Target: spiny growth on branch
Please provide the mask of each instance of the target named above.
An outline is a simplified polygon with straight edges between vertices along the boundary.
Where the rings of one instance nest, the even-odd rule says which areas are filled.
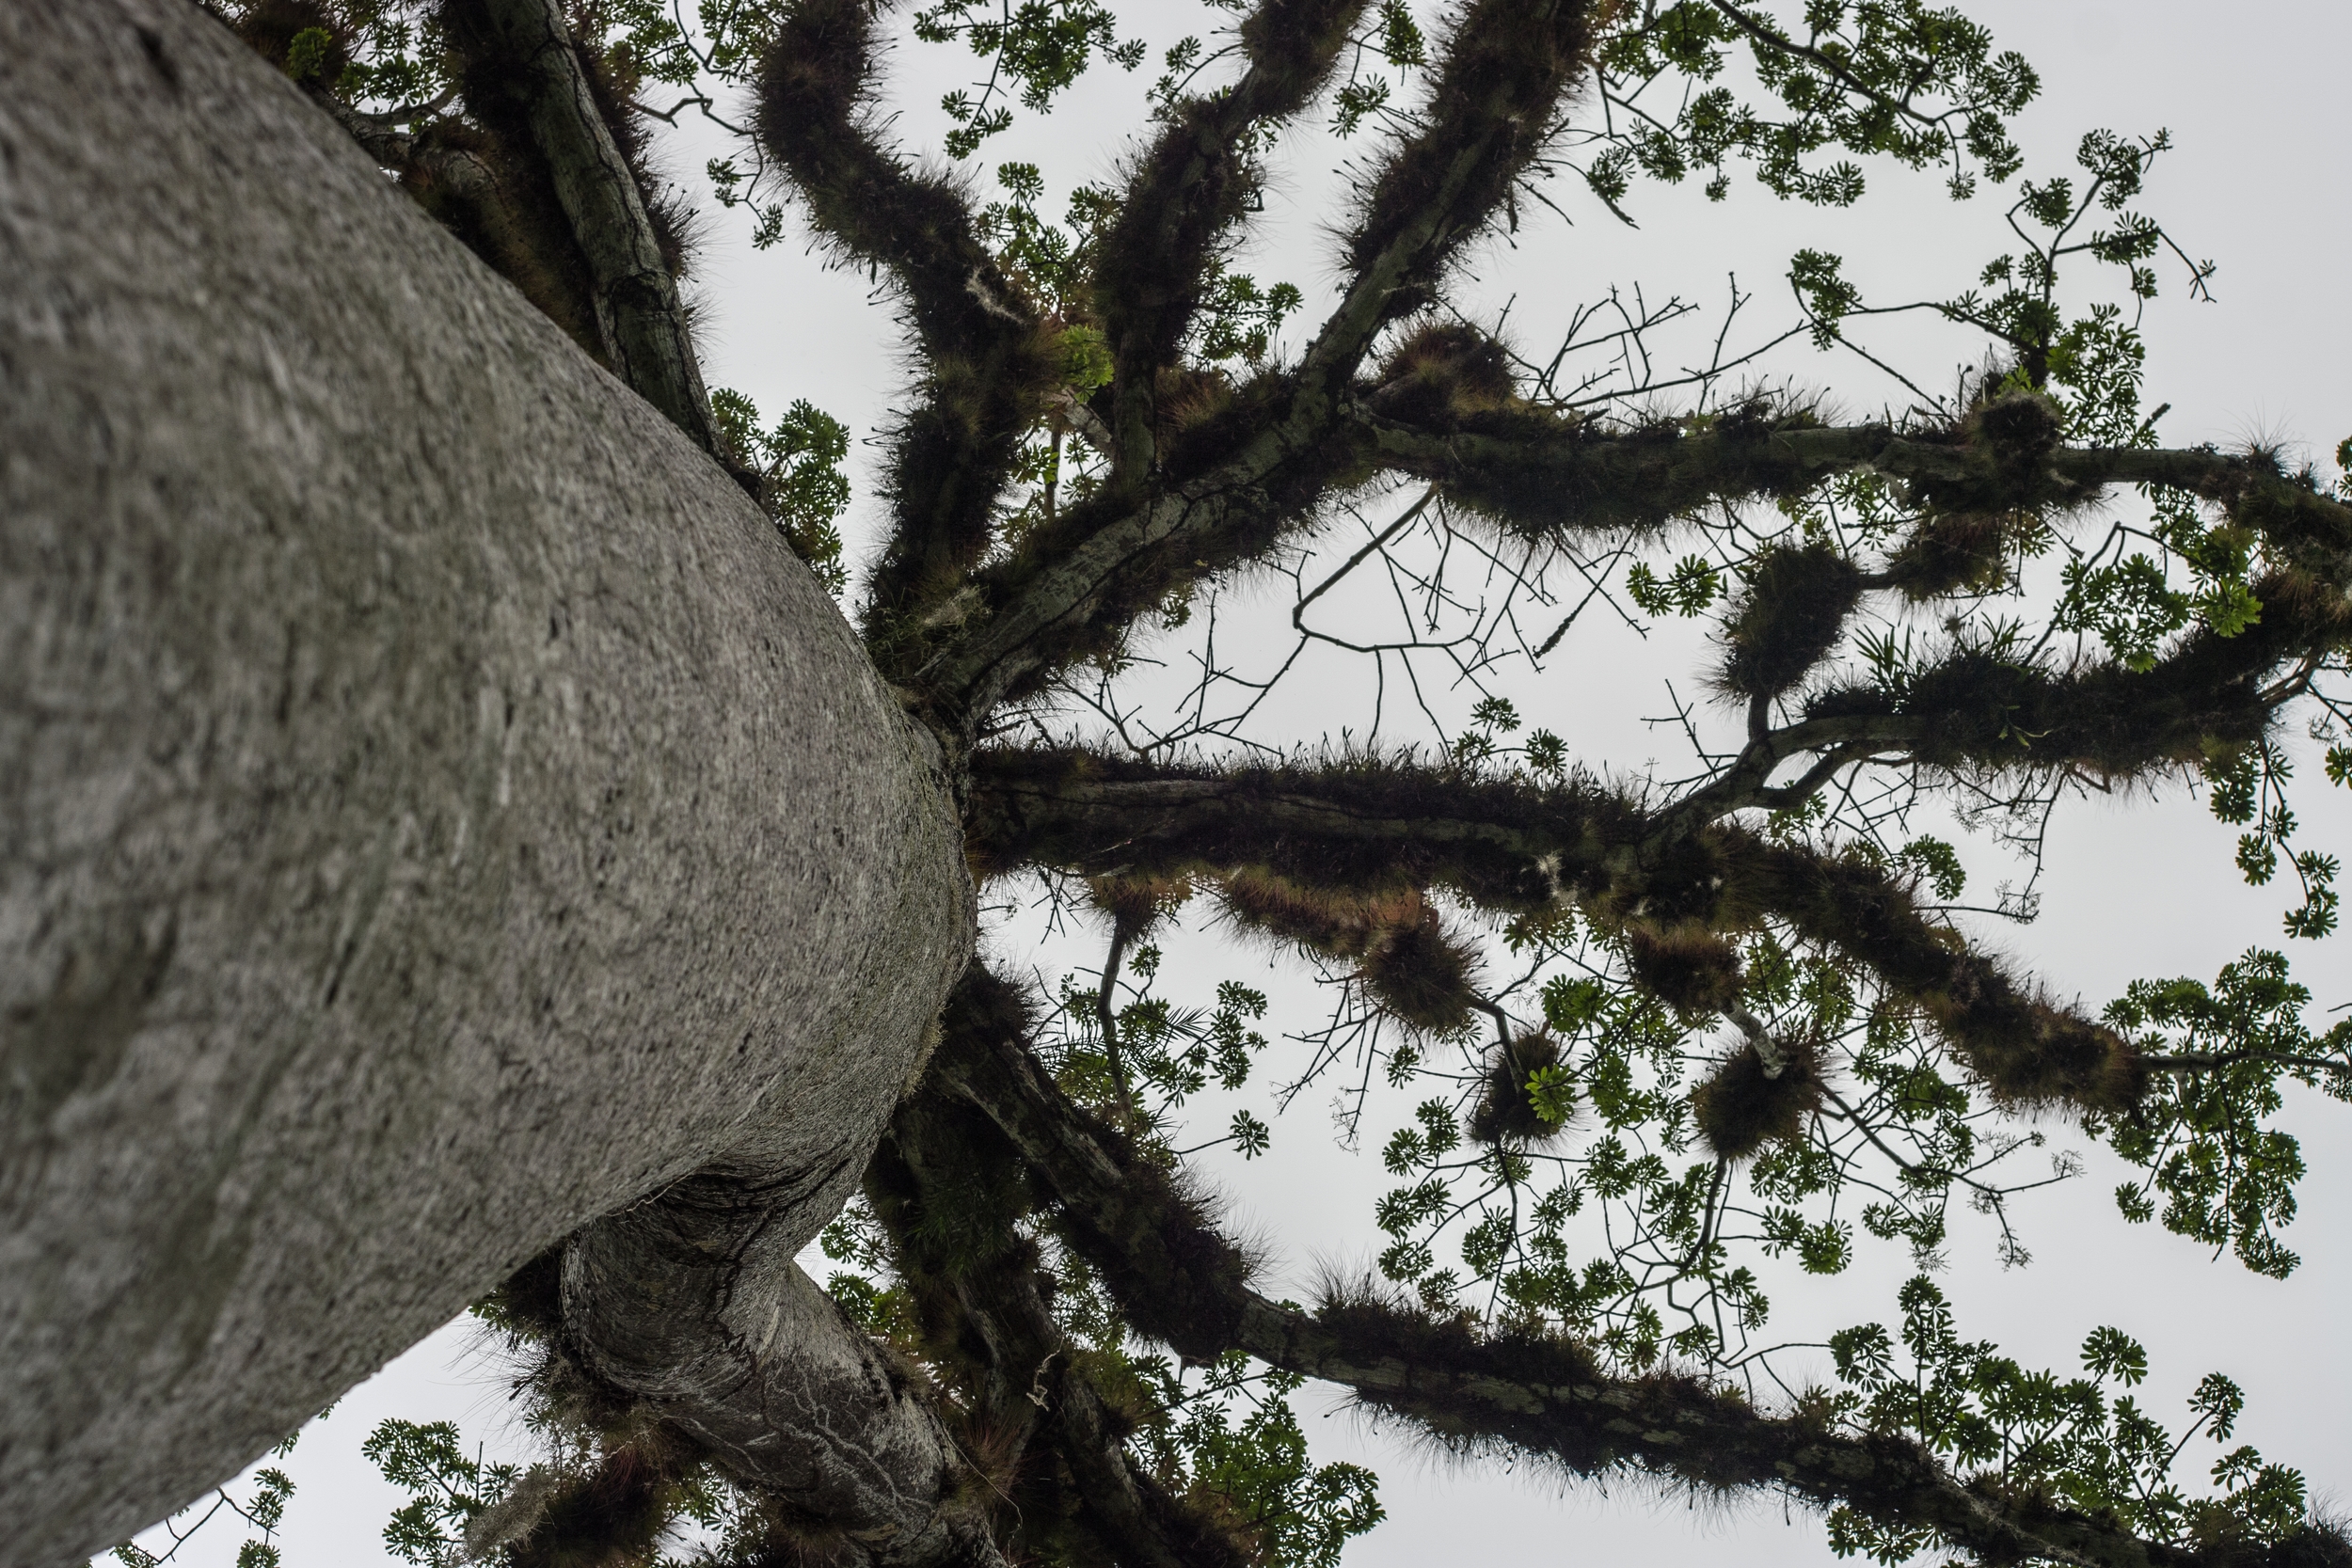
[[[889,268],[902,294],[908,321],[922,350],[926,387],[898,434],[889,483],[900,527],[871,587],[876,615],[913,616],[943,603],[988,546],[998,494],[1009,479],[1021,436],[1057,381],[1052,333],[979,242],[963,198],[946,180],[913,170],[868,132],[876,20],[860,0],[803,0],[786,10],[759,74],[760,135],[804,197],[815,224],[849,257]]]

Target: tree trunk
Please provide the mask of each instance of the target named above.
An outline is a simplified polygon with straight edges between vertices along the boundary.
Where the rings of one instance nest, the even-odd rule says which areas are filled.
[[[853,1184],[971,943],[972,896],[935,749],[906,721],[829,601],[726,474],[427,220],[296,89],[183,0],[0,4],[0,1562],[59,1565],[119,1540],[224,1477],[534,1254],[590,1221],[714,1164],[794,1195],[765,1243],[788,1258]]]

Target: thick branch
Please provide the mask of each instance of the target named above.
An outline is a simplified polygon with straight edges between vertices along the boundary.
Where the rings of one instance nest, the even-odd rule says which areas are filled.
[[[1709,1489],[1774,1488],[1824,1510],[1841,1507],[1883,1526],[1925,1529],[1986,1564],[2035,1560],[2114,1568],[2247,1568],[2339,1560],[2343,1544],[2313,1529],[2271,1547],[2230,1542],[2201,1550],[2139,1537],[2109,1520],[2051,1504],[2034,1492],[2008,1495],[1995,1476],[1966,1482],[1907,1436],[1841,1432],[1825,1414],[1765,1415],[1735,1394],[1700,1379],[1661,1373],[1640,1378],[1611,1377],[1574,1341],[1508,1334],[1483,1338],[1462,1325],[1375,1301],[1334,1301],[1313,1313],[1251,1297],[1239,1343],[1267,1364],[1350,1388],[1364,1404],[1407,1418],[1453,1447],[1500,1447],[1541,1455],[1581,1476],[1631,1466]]]
[[[869,639],[892,674],[893,647],[910,633],[891,623],[953,593],[989,541],[994,503],[1016,461],[1020,439],[1059,381],[1053,356],[1031,305],[1012,287],[977,236],[968,206],[948,180],[914,172],[866,127],[876,41],[872,13],[863,0],[799,0],[787,9],[760,74],[758,131],[803,197],[816,228],[859,263],[889,269],[900,289],[924,361],[925,395],[898,433],[890,481],[898,526],[875,578]]]
[[[304,89],[312,102],[330,115],[377,165],[405,176],[422,163],[427,175],[475,200],[494,199],[495,175],[480,157],[464,150],[437,145],[428,137],[358,111],[331,93],[312,86]]]
[[[2201,626],[2148,670],[2133,670],[2117,660],[2093,657],[2067,670],[1982,648],[1958,647],[1908,676],[1899,690],[1861,683],[1820,690],[1806,700],[1804,729],[1847,721],[1905,736],[1885,752],[1966,775],[2044,773],[2068,767],[2113,782],[2187,768],[2261,739],[2283,705],[2301,693],[2311,662],[2352,643],[2352,603],[2298,574],[2276,573],[2249,585],[2263,608],[2257,624],[2226,637]]]
[[[1717,829],[1740,868],[1738,894],[1757,909],[1786,921],[1801,936],[1842,952],[1867,966],[1887,989],[1919,1008],[1961,1058],[2002,1098],[2026,1103],[2061,1100],[2093,1111],[2122,1111],[2138,1101],[2148,1078],[2136,1046],[2108,1026],[2038,995],[1994,958],[1966,944],[1951,927],[1922,913],[1910,882],[1883,866],[1799,846],[1769,844],[1740,830]]]
[[[1189,433],[1173,478],[1142,497],[1112,496],[1065,514],[1053,537],[1068,547],[1025,551],[976,578],[973,607],[957,630],[909,680],[949,725],[972,732],[999,703],[1030,694],[1071,660],[1110,651],[1128,627],[1177,590],[1266,553],[1315,507],[1336,478],[1351,470],[1358,455],[1345,441],[1335,440],[1315,400],[1297,397],[1292,378],[1271,378],[1260,396]],[[1184,465],[1195,452],[1205,453],[1198,469]]]
[[[682,1433],[738,1483],[840,1539],[841,1561],[892,1568],[995,1567],[1003,1562],[984,1527],[963,1465],[915,1373],[851,1324],[792,1260],[807,1231],[790,1223],[807,1188],[823,1185],[826,1173],[801,1170],[754,1180],[729,1172],[704,1173],[591,1226],[565,1244],[563,1266],[564,1346],[587,1374]]]
[[[446,8],[453,29],[468,39],[469,93],[477,98],[495,91],[511,98],[547,169],[586,270],[598,335],[612,371],[707,451],[717,454],[718,444],[683,304],[631,166],[604,117],[558,0],[451,0]]]
[[[1320,90],[1364,7],[1364,0],[1265,0],[1239,28],[1248,69],[1233,87],[1182,103],[1130,180],[1120,212],[1100,243],[1093,296],[1113,353],[1112,420],[1119,464],[1129,475],[1141,476],[1152,460],[1157,378],[1175,362],[1184,335],[1201,305],[1201,292],[1219,244],[1241,214],[1253,174],[1248,158],[1251,138],[1304,107]]]
[[[966,1386],[971,1446],[992,1456],[1009,1545],[1043,1556],[1111,1560],[1136,1568],[1241,1568],[1234,1545],[1131,1463],[1124,1446],[1125,1419],[1105,1403],[1041,1293],[1038,1250],[1012,1228],[1019,1203],[1005,1201],[1007,1177],[1018,1183],[1022,1163],[992,1123],[961,1100],[928,1089],[903,1105],[867,1176],[868,1196],[898,1244],[900,1272],[918,1304],[930,1362],[951,1370]],[[951,1056],[1001,1018],[1011,993],[977,974],[959,990],[943,1020]],[[1086,1541],[1056,1540],[1073,1525]]]
[[[979,582],[970,630],[926,661],[914,682],[951,722],[970,729],[995,704],[1036,689],[1049,671],[1074,657],[1107,651],[1133,621],[1177,589],[1263,554],[1362,460],[1363,436],[1341,432],[1352,378],[1381,326],[1428,303],[1443,269],[1507,198],[1512,183],[1535,155],[1557,103],[1584,68],[1594,8],[1585,0],[1479,0],[1458,24],[1417,135],[1404,140],[1375,176],[1349,249],[1350,289],[1294,374],[1268,378],[1233,407],[1187,434],[1179,449],[1162,454],[1154,490],[1120,489],[1095,509],[1073,511],[1055,532],[1069,546],[1025,554]]]
[[[2079,506],[2113,483],[2165,483],[2218,502],[2322,592],[2281,593],[2250,641],[2204,638],[2153,678],[2117,681],[2116,690],[2153,697],[2182,672],[2208,694],[2184,703],[2177,689],[2163,693],[2169,719],[2142,724],[2140,714],[2028,751],[2015,727],[1994,722],[1988,743],[1956,751],[1977,732],[1970,723],[1934,729],[1942,711],[1866,704],[1843,711],[1868,720],[1871,738],[1901,739],[1926,729],[1943,750],[1922,759],[1974,766],[2083,761],[2111,774],[2176,762],[2202,733],[2242,740],[2250,673],[2343,639],[2341,602],[2352,590],[2352,509],[2254,461],[2206,451],[2058,448],[2037,401],[2018,400],[2020,418],[1973,417],[1954,432],[1899,432],[1887,426],[1832,427],[1740,409],[1686,432],[1664,427],[1617,434],[1525,405],[1486,406],[1406,421],[1374,412],[1398,404],[1391,389],[1363,387],[1334,414],[1303,374],[1285,378],[1188,437],[1188,448],[1215,458],[1140,500],[1119,498],[1070,514],[1066,532],[1083,542],[1048,564],[1022,557],[980,578],[970,624],[922,670],[920,685],[966,722],[997,702],[1030,691],[1059,663],[1111,647],[1121,628],[1177,588],[1258,557],[1291,536],[1334,480],[1375,466],[1439,483],[1451,499],[1527,536],[1654,530],[1712,503],[1799,495],[1839,473],[1869,470],[1900,480],[1931,518],[1922,539],[1901,548],[1871,584],[1931,597],[1964,579],[1973,562],[1942,560],[1957,547],[1936,534],[1935,520]]]
[[[2261,461],[2210,451],[2062,447],[2040,420],[1972,421],[1951,432],[1900,431],[1882,424],[1829,428],[1803,415],[1773,417],[1761,409],[1737,410],[1689,431],[1664,427],[1613,434],[1574,417],[1524,408],[1494,411],[1448,425],[1361,417],[1375,460],[1395,471],[1444,483],[1449,496],[1533,538],[1568,531],[1625,531],[1656,527],[1711,503],[1797,495],[1841,472],[1869,471],[1905,482],[1914,502],[1932,511],[1994,513],[2082,504],[2114,484],[2166,484],[2217,501],[2286,550],[2299,566],[2341,587],[2352,583],[2352,509],[2280,475]]]
[[[1882,425],[1835,429],[1739,410],[1702,428],[1610,434],[1532,409],[1496,410],[1443,428],[1374,420],[1374,447],[1393,467],[1439,482],[1451,497],[1534,537],[1592,529],[1616,533],[1657,528],[1707,504],[1799,494],[1838,473],[1869,470],[1903,481],[1928,520],[1867,584],[1929,598],[1972,580],[2006,548],[2001,515],[2083,504],[2110,483],[2164,483],[2208,498],[2263,538],[2280,567],[2253,583],[2260,620],[2230,636],[2196,630],[2146,671],[2095,658],[2063,670],[1995,649],[1958,648],[1907,676],[1899,692],[1864,684],[1817,691],[1805,704],[1806,723],[1759,735],[1736,763],[1681,808],[1711,817],[1741,804],[1781,804],[1764,785],[1773,767],[1802,751],[1886,755],[1951,769],[2003,771],[2077,767],[2112,780],[2185,765],[2258,738],[2298,684],[2278,675],[2352,642],[2352,509],[2254,460],[2204,451],[2057,448],[2053,425],[2036,400],[2019,399],[1983,411],[1950,433],[1899,433]]]
[[[1247,1261],[1211,1229],[1204,1212],[1170,1183],[1166,1171],[1137,1158],[1126,1139],[1072,1108],[1027,1048],[1029,1011],[1019,990],[976,965],[950,1000],[944,1038],[926,1085],[929,1092],[968,1100],[994,1124],[1018,1156],[1063,1203],[1074,1243],[1088,1259],[1104,1271],[1133,1326],[1196,1360],[1210,1360],[1234,1343],[1246,1297]],[[1169,1228],[1171,1214],[1190,1216],[1181,1227]]]
[[[1352,375],[1382,326],[1433,304],[1440,278],[1461,250],[1507,203],[1514,183],[1541,150],[1559,104],[1587,69],[1598,8],[1587,0],[1473,0],[1456,22],[1414,134],[1403,138],[1374,176],[1347,245],[1347,291],[1306,353],[1301,371],[1307,384],[1335,394]]]
[[[967,843],[984,869],[1041,863],[1095,874],[1178,875],[1256,865],[1317,885],[1365,893],[1444,883],[1491,909],[1522,911],[1543,908],[1567,889],[1596,895],[1608,885],[1612,863],[1639,843],[1647,823],[1621,796],[1579,782],[1543,789],[1375,761],[1325,768],[1220,769],[1146,764],[1072,752],[987,750],[973,753]]]
[[[1492,910],[1523,913],[1566,899],[1631,937],[1689,927],[1737,934],[1773,917],[1866,964],[1886,986],[1922,1009],[1962,1057],[2001,1096],[2023,1102],[2060,1099],[2108,1111],[2136,1101],[2145,1082],[2128,1041],[2094,1021],[2034,997],[2019,980],[1920,911],[1908,883],[1881,866],[1801,846],[1775,845],[1731,822],[1689,820],[1677,807],[1652,814],[1624,797],[1581,782],[1545,787],[1372,761],[1323,768],[1178,768],[1071,752],[983,751],[974,754],[968,835],[983,867],[1037,862],[1096,875],[1224,875],[1259,868],[1305,886],[1364,895],[1442,884]],[[1701,999],[1669,994],[1679,1006]]]

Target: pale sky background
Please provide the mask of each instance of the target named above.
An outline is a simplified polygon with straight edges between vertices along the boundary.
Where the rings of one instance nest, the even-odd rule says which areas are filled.
[[[2031,174],[2057,172],[2087,129],[2174,134],[2142,202],[2195,255],[2218,261],[2214,304],[2190,303],[2173,269],[2148,314],[2149,405],[2169,401],[2166,442],[2283,440],[2325,464],[2352,425],[2352,302],[2343,285],[2352,241],[2351,6],[2321,0],[2254,0],[2235,6],[1980,0],[1964,8],[2041,69],[2045,91],[2017,127]],[[2352,1294],[2352,1108],[2304,1096],[2282,1117],[2311,1165],[2289,1242],[2307,1260],[2288,1282],[2264,1280],[2155,1227],[2122,1227],[2108,1196],[2121,1175],[2094,1149],[2084,1180],[2019,1200],[2012,1214],[2036,1260],[2004,1272],[1981,1226],[1957,1225],[1943,1275],[1966,1337],[1994,1338],[2023,1362],[2070,1372],[2083,1334],[2110,1323],[2146,1342],[2153,1370],[2142,1401],[2170,1425],[2201,1374],[2226,1371],[2249,1396],[2238,1438],[2304,1470],[2317,1496],[2352,1505],[2352,1350],[2342,1306]],[[1804,245],[1843,253],[1867,298],[1955,293],[2000,245],[1998,194],[1954,207],[1932,178],[1887,169],[1851,214],[1783,206],[1742,173],[1721,209],[1684,190],[1636,187],[1637,232],[1561,193],[1577,224],[1531,211],[1516,241],[1479,251],[1459,301],[1487,318],[1510,298],[1521,345],[1538,347],[1567,308],[1617,283],[1720,309],[1726,272],[1758,293],[1758,321],[1780,318],[1788,255]],[[2062,995],[2100,1006],[2136,976],[2212,974],[2251,944],[2286,947],[2323,1012],[2352,1001],[2352,935],[2289,944],[2279,933],[2281,890],[2245,888],[2229,861],[2234,837],[2184,787],[2125,801],[2071,801],[2058,814],[2037,923],[1979,932]],[[1467,1556],[1499,1563],[1795,1564],[1832,1561],[1816,1517],[1773,1499],[1697,1503],[1645,1484],[1565,1482],[1540,1470],[1446,1464],[1343,1411],[1310,1386],[1298,1404],[1319,1458],[1352,1458],[1379,1471],[1390,1521],[1348,1548],[1350,1568],[1395,1568]],[[906,370],[887,309],[871,304],[864,276],[824,271],[796,238],[755,253],[737,217],[712,217],[697,272],[709,382],[751,392],[770,414],[804,396],[868,436],[884,423]],[[358,1456],[358,1444],[379,1418],[453,1419],[495,1454],[516,1447],[502,1386],[464,1353],[469,1336],[454,1324],[347,1396],[284,1463],[299,1486],[279,1538],[290,1568],[389,1562],[377,1532],[400,1498]],[[1207,1163],[1238,1224],[1271,1244],[1273,1285],[1304,1292],[1320,1263],[1360,1268],[1374,1255],[1378,1145],[1418,1095],[1399,1094],[1368,1123],[1359,1156],[1339,1149],[1314,1090],[1278,1124],[1267,1159]],[[1689,689],[1688,640],[1662,633],[1649,644],[1581,626],[1544,673],[1510,685],[1521,706],[1596,765],[1681,772],[1676,740],[1639,722],[1664,710],[1663,677]],[[1334,143],[1308,127],[1286,138],[1248,270],[1306,288],[1308,323],[1329,290]],[[1047,129],[1025,124],[975,162],[1034,157],[1058,181],[1110,179],[1136,129],[1140,81],[1100,67]],[[1774,1276],[1775,1329],[1793,1338],[1888,1316],[1908,1256],[1865,1240],[1856,1267],[1832,1282]],[[1282,1025],[1305,1027],[1315,1002],[1296,972],[1199,943],[1170,943],[1168,990],[1248,963],[1267,978]],[[937,95],[972,75],[968,57],[910,48],[893,61],[909,142],[938,136]],[[1775,364],[1859,416],[1891,394],[1856,361],[1797,349]],[[1308,743],[1349,719],[1360,685],[1305,672],[1285,712]],[[2352,859],[2352,794],[2328,790],[2313,772],[2299,799],[2303,844]],[[1129,29],[1159,46],[1205,24],[1190,6],[1133,7]],[[1976,350],[1919,338],[1904,345],[1931,386]],[[1090,962],[1086,946],[1023,949],[1022,927],[999,939],[1002,955],[1049,964]],[[179,1558],[205,1567],[229,1561],[239,1536],[215,1525]],[[871,541],[873,449],[861,446],[856,543]],[[1979,894],[2006,872],[1991,845],[1961,842]],[[1198,1101],[1201,1127],[1219,1129],[1234,1103],[1266,1104],[1247,1092]],[[683,181],[717,148],[696,134],[670,156]],[[1288,602],[1262,590],[1236,602],[1283,620]],[[2082,1136],[2052,1123],[2054,1143],[2082,1148]]]

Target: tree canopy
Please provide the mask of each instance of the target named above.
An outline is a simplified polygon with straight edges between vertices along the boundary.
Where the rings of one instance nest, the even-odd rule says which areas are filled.
[[[763,1196],[715,1178],[637,1225],[663,1273],[574,1238],[475,1309],[510,1350],[545,1457],[488,1466],[444,1426],[387,1423],[369,1451],[415,1498],[387,1537],[411,1561],[1327,1564],[1381,1516],[1372,1473],[1310,1460],[1291,1399],[1315,1379],[1453,1452],[1788,1498],[1823,1513],[1840,1554],[2002,1563],[2291,1564],[2352,1561],[2298,1470],[2235,1439],[2243,1395],[2217,1370],[2181,1412],[2142,1405],[2148,1354],[2122,1331],[2086,1322],[2076,1365],[2024,1366],[1960,1321],[1933,1272],[1962,1210],[1992,1216],[2014,1259],[2013,1197],[2071,1173],[2047,1146],[2077,1133],[2130,1166],[2115,1211],[2281,1277],[2302,1156],[2276,1118],[2292,1092],[2352,1099],[2352,1022],[2328,1022],[2288,961],[2337,930],[2339,862],[2297,831],[2298,793],[2352,784],[2352,486],[2259,446],[2167,445],[2144,382],[2143,304],[2215,273],[2141,204],[2164,135],[2093,132],[2067,168],[2031,168],[2010,132],[2041,79],[1966,15],[1912,1],[1217,0],[1211,29],[1172,40],[1099,0],[945,1],[898,15],[854,1],[219,0],[222,19],[337,119],[424,209],[734,473],[850,613],[875,666],[942,745],[984,905],[1090,955],[1049,975],[1001,937],[977,953],[850,1210],[826,1234],[830,1299],[869,1347],[830,1403],[793,1406],[746,1366],[676,1389],[721,1351],[650,1331],[664,1292],[718,1291],[755,1251]],[[1591,301],[1546,343],[1464,294],[1486,245],[1539,221],[1631,224],[1660,184],[1842,209],[1926,179],[1987,220],[1959,292],[1879,298],[1827,250],[1798,249],[1771,304],[1733,285],[1727,309],[1564,278]],[[805,231],[898,312],[909,371],[882,465],[889,533],[869,561],[844,546],[850,430],[807,402],[774,416],[702,380],[688,294],[692,225],[653,162],[668,129],[697,118],[729,139],[707,176],[763,245]],[[2249,883],[2281,889],[2280,939],[2201,978],[2150,975],[2104,1008],[2058,998],[2031,971],[2034,878],[2057,802],[2173,783],[2201,788]],[[1192,1166],[1206,1148],[1256,1156],[1307,1092],[1338,1096],[1345,1132],[1385,1128],[1376,1260],[1295,1302],[1260,1284],[1300,1239],[1239,1236]],[[1635,774],[1586,755],[1543,695],[1595,679],[1578,650],[1603,626],[1657,630],[1685,762]],[[1244,265],[1292,138],[1314,125],[1350,151],[1327,305]],[[1133,86],[1134,139],[1116,173],[989,158],[997,138],[1106,72]],[[1834,1278],[1872,1247],[1917,1260],[1899,1297],[1831,1324],[1783,1324],[1768,1296],[1774,1269]],[[892,48],[955,51],[982,80],[947,97],[941,161],[902,144],[883,71]],[[1968,334],[1977,358],[1957,377],[1901,361],[1873,333],[1913,317]],[[1279,1027],[1263,955],[1314,978],[1322,1018]],[[837,1425],[840,1452],[938,1452],[924,1466],[775,1458]],[[1898,391],[1867,418],[1838,412],[1836,366]],[[1831,394],[1785,373],[1783,347],[1824,353]],[[1204,1128],[1195,1102],[1253,1085],[1261,1102]],[[247,1504],[264,1556],[282,1486]]]

